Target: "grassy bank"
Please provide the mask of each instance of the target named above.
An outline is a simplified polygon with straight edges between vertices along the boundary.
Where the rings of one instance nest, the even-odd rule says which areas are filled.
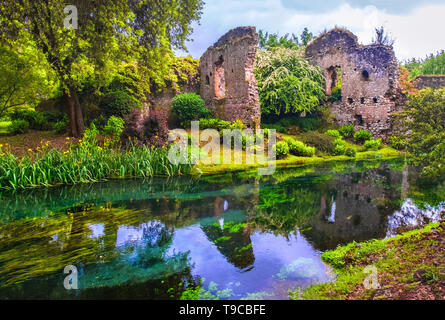
[[[292,155],[288,155],[286,158],[277,160],[276,163],[277,167],[291,167],[311,165],[321,164],[326,162],[339,161],[361,160],[372,159],[378,159],[385,160],[400,157],[405,154],[390,147],[385,147],[377,151],[370,150],[368,151],[361,151],[357,152],[356,157],[349,157],[344,155],[338,156],[324,156],[300,157]],[[210,165],[205,165],[201,163],[196,167],[204,174],[221,174],[227,172],[232,172],[256,169],[265,166],[258,163],[249,165],[243,164],[232,164]],[[243,152],[243,159],[245,156],[245,152]]]
[[[319,300],[320,299],[337,300],[341,299],[356,300],[409,299],[420,300],[445,299],[445,221],[440,222],[430,224],[424,228],[408,232],[389,239],[373,240],[362,243],[352,243],[324,253],[321,258],[334,268],[338,278],[334,282],[314,285],[306,289],[302,294],[298,290],[290,294],[291,299]],[[371,274],[365,272],[365,268],[372,265],[376,267],[380,287],[376,289],[365,289],[364,282]]]

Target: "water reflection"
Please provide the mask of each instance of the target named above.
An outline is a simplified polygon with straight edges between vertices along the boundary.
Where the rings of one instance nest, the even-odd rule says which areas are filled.
[[[418,172],[399,161],[391,162],[373,162],[343,163],[311,168],[279,170],[273,177],[257,177],[244,174],[233,174],[216,177],[188,178],[118,181],[110,183],[0,194],[0,298],[107,299],[179,299],[186,288],[197,286],[201,281],[207,292],[207,297],[233,299],[259,297],[271,299],[286,299],[288,290],[331,279],[329,270],[320,260],[321,252],[351,241],[360,241],[394,235],[398,230],[440,219],[445,195],[443,184],[429,186],[419,185]],[[79,291],[66,291],[63,287],[63,267],[75,264],[79,269]]]

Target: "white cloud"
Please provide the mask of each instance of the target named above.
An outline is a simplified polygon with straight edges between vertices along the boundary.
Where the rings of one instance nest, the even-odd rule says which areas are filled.
[[[445,4],[439,5],[424,5],[408,12],[397,14],[392,9],[389,14],[384,7],[380,6],[353,7],[346,1],[335,9],[331,11],[316,13],[301,12],[285,8],[280,0],[227,0],[223,1],[207,0],[200,26],[195,25],[195,31],[192,37],[194,41],[188,45],[191,54],[197,58],[222,35],[233,27],[251,25],[269,32],[290,33],[300,34],[304,27],[308,27],[313,33],[317,34],[325,29],[330,29],[336,26],[346,27],[358,36],[360,42],[366,44],[372,41],[374,34],[374,28],[383,25],[392,35],[396,39],[395,48],[396,55],[401,61],[413,57],[424,57],[428,54],[433,53],[445,48],[445,38],[441,34],[445,27]]]

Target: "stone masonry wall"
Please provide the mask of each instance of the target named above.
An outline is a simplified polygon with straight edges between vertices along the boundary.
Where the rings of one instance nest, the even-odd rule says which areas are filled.
[[[376,136],[386,138],[392,127],[392,113],[401,108],[396,103],[401,92],[398,85],[398,64],[392,48],[381,45],[375,45],[363,46],[358,44],[357,37],[347,30],[336,28],[320,36],[309,44],[306,50],[306,56],[312,63],[321,67],[324,71],[326,82],[326,94],[330,97],[333,88],[337,86],[340,77],[337,73],[341,72],[341,100],[333,103],[332,112],[339,125],[354,124],[355,128],[368,130]]]
[[[417,77],[411,82],[413,83],[415,88],[419,90],[426,88],[431,88],[436,89],[445,88],[445,75],[422,75]]]
[[[240,119],[249,127],[254,128],[258,128],[261,120],[260,108],[257,84],[254,74],[254,65],[258,44],[258,35],[254,27],[240,27],[229,31],[204,53],[200,60],[200,68],[201,84],[200,88],[201,96],[205,101],[207,106],[214,112],[214,114],[224,120],[233,121]]]

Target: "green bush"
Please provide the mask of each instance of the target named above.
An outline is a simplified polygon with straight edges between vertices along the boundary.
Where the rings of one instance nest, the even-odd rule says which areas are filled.
[[[327,130],[326,134],[332,137],[337,138],[341,138],[340,132],[337,130]]]
[[[344,138],[348,138],[353,137],[355,130],[354,125],[350,124],[351,125],[345,125],[341,126],[338,130],[340,133]]]
[[[303,142],[293,139],[288,139],[286,141],[289,147],[289,152],[294,155],[297,156],[311,157],[315,155],[315,148],[313,147],[306,146]]]
[[[288,144],[284,141],[281,141],[276,143],[275,148],[277,158],[283,158],[289,154],[289,148]]]
[[[365,141],[364,145],[367,150],[374,150],[376,151],[380,149],[382,145],[382,139],[378,138],[377,139],[373,139],[366,141]]]
[[[335,155],[341,155],[345,154],[347,148],[347,144],[346,143],[342,138],[339,138],[335,140],[333,144],[334,144],[334,148],[332,154]]]
[[[392,148],[396,149],[397,150],[405,150],[408,144],[406,137],[393,135],[389,138]]]
[[[322,119],[315,117],[308,117],[304,118],[298,117],[285,117],[287,118],[282,118],[276,122],[270,123],[265,122],[261,124],[261,128],[275,129],[277,132],[284,133],[288,133],[288,129],[294,126],[299,128],[305,132],[317,130],[321,126]]]
[[[346,148],[345,154],[346,156],[351,157],[356,157],[356,151],[354,149],[350,148],[348,148],[347,150]]]
[[[23,111],[17,111],[11,114],[11,119],[14,120],[23,120],[27,121],[29,125],[29,129],[38,130],[49,130],[52,128],[51,124],[53,120],[53,119],[49,118],[48,120],[47,115],[51,113],[44,113],[38,112],[31,110],[27,110]]]
[[[20,134],[28,132],[30,126],[29,122],[23,119],[19,119],[17,120],[13,120],[7,130],[9,134],[14,135]]]
[[[215,118],[205,118],[199,120],[199,125],[201,130],[212,129],[218,130],[219,131],[225,129],[229,129],[231,125],[231,122]]]
[[[67,132],[69,128],[69,122],[64,120],[56,122],[53,126],[53,130],[58,134],[63,134]]]
[[[244,123],[240,120],[238,119],[232,123],[229,128],[229,129],[234,130],[243,130],[245,127]]]
[[[176,115],[181,123],[184,124],[190,121],[197,120],[201,118],[210,118],[212,114],[210,110],[205,107],[205,103],[203,99],[198,95],[194,93],[185,93],[177,96],[173,99],[172,106],[172,113]]]
[[[306,133],[301,136],[302,141],[306,144],[314,147],[319,151],[323,153],[330,154],[332,154],[334,150],[334,144],[335,138],[332,137],[326,134],[321,133],[314,131],[315,132],[310,132]]]
[[[358,130],[354,135],[354,140],[359,142],[363,143],[366,141],[370,140],[372,138],[372,134],[369,131],[365,130]]]
[[[124,127],[124,121],[121,117],[111,116],[108,120],[108,121],[103,130],[104,135],[109,137],[115,140],[119,139],[123,131]]]
[[[142,103],[138,100],[124,91],[116,91],[106,95],[107,96],[101,99],[99,106],[105,116],[108,118],[112,116],[123,118],[128,115],[134,110],[142,107]]]

